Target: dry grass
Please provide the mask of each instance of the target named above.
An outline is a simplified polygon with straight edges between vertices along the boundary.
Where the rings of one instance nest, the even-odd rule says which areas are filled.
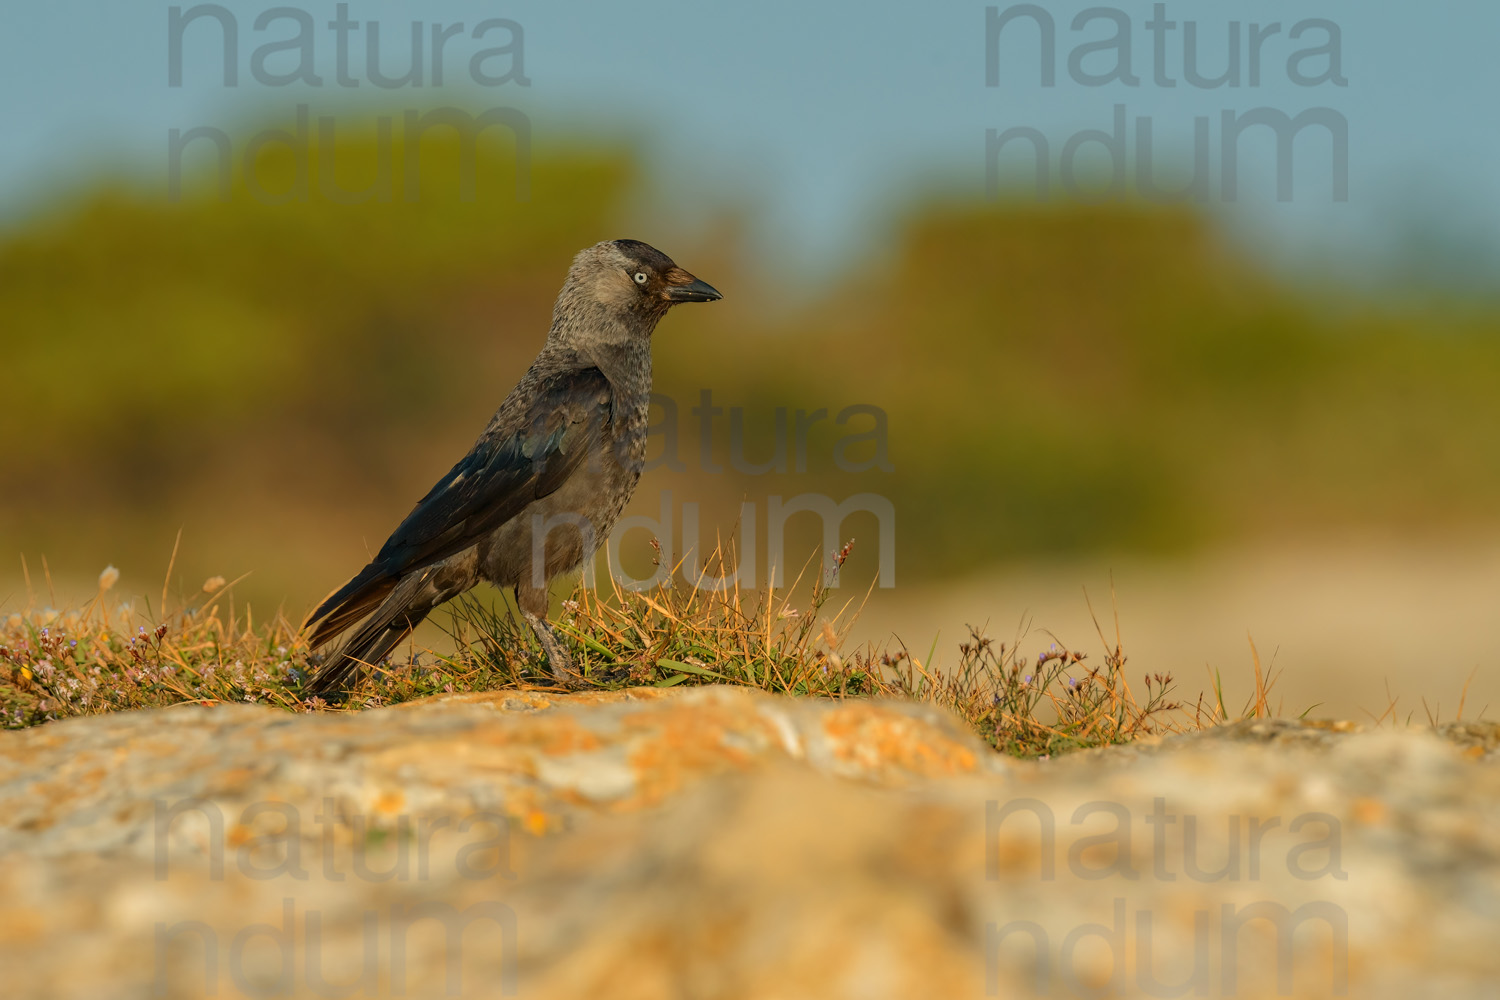
[[[1256,657],[1256,694],[1237,717],[1226,710],[1220,693],[1189,705],[1174,696],[1171,676],[1142,675],[1138,689],[1129,682],[1117,624],[1099,662],[1056,641],[1034,657],[1019,652],[1025,635],[999,645],[976,629],[960,647],[956,666],[943,668],[934,645],[925,662],[904,648],[847,648],[848,629],[858,611],[851,600],[830,609],[833,594],[821,569],[805,588],[806,568],[790,587],[747,592],[734,585],[718,592],[680,584],[637,593],[612,584],[601,590],[577,588],[554,623],[568,639],[586,686],[601,690],[643,685],[737,684],[783,695],[811,697],[894,697],[938,704],[961,715],[989,744],[1010,755],[1037,757],[1270,714],[1271,674],[1263,674]],[[470,595],[452,605],[445,650],[410,647],[357,684],[346,704],[335,708],[298,694],[311,666],[305,639],[283,614],[262,621],[234,602],[233,585],[216,578],[165,616],[110,600],[114,579],[107,570],[95,600],[69,613],[31,607],[0,621],[0,710],[9,729],[68,717],[183,704],[257,703],[295,711],[347,711],[393,704],[444,692],[497,689],[556,689],[544,657],[524,623],[507,606]],[[850,555],[848,545],[832,556],[836,568]]]

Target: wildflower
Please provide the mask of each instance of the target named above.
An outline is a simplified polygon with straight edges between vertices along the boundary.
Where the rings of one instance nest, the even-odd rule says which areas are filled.
[[[1026,674],[1023,679],[1023,685],[1028,685],[1033,682],[1034,675],[1030,674]]]
[[[106,591],[114,587],[120,576],[120,572],[114,565],[108,565],[101,573],[98,579],[99,587],[101,591]]]

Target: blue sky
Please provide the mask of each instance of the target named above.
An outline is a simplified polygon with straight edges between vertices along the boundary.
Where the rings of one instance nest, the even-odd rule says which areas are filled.
[[[1176,88],[1153,80],[1153,3],[1119,3],[1139,84],[1084,85],[1068,74],[1069,52],[1120,30],[1097,15],[1076,32],[1070,25],[1087,4],[1043,4],[1056,22],[1058,79],[1052,88],[1039,84],[1038,31],[1019,20],[1005,28],[999,50],[1000,86],[987,88],[985,3],[693,4],[660,0],[632,3],[352,2],[350,18],[381,23],[383,62],[403,69],[412,18],[472,26],[488,18],[509,18],[523,26],[526,86],[479,87],[469,81],[465,62],[486,44],[462,37],[451,42],[446,87],[379,91],[351,58],[358,89],[334,87],[334,2],[299,5],[315,19],[315,66],[325,86],[265,86],[249,78],[250,53],[261,44],[294,34],[289,20],[255,32],[253,21],[273,4],[227,2],[239,25],[240,86],[223,87],[216,29],[200,22],[187,34],[183,87],[168,87],[168,4],[60,1],[7,6],[0,35],[0,73],[7,96],[0,152],[0,214],[15,217],[96,176],[124,173],[165,188],[167,130],[285,115],[303,101],[317,114],[380,95],[394,108],[446,101],[516,106],[533,118],[538,144],[586,131],[640,146],[656,203],[686,224],[731,205],[750,209],[758,245],[779,247],[787,265],[815,272],[851,261],[887,226],[892,208],[925,196],[984,198],[986,130],[1030,126],[1046,136],[1054,161],[1069,137],[1084,129],[1111,129],[1117,104],[1126,106],[1128,157],[1134,158],[1136,120],[1150,118],[1159,149],[1188,149],[1196,116],[1208,116],[1216,162],[1222,113],[1268,107],[1292,114],[1324,106],[1348,121],[1349,193],[1346,203],[1331,200],[1329,141],[1311,130],[1296,144],[1293,199],[1276,201],[1271,141],[1244,140],[1241,199],[1229,206],[1215,192],[1208,204],[1274,261],[1388,271],[1400,247],[1417,247],[1467,281],[1487,280],[1500,202],[1500,122],[1490,104],[1500,89],[1500,63],[1490,51],[1500,32],[1500,4],[1462,0],[1394,15],[1386,5],[1349,2],[1168,3],[1167,68]],[[1284,26],[1264,41],[1262,81],[1252,88],[1244,64],[1240,87],[1197,88],[1181,80],[1185,22],[1194,21],[1203,73],[1225,71],[1231,22],[1238,22],[1244,59],[1250,22]],[[1344,85],[1299,86],[1288,78],[1286,59],[1322,37],[1310,29],[1297,44],[1285,36],[1308,18],[1335,23]],[[1119,57],[1106,51],[1084,59],[1083,70],[1104,73]],[[1103,164],[1103,146],[1084,144],[1079,162]]]

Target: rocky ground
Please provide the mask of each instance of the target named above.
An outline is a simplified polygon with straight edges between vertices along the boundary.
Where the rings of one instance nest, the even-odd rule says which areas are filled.
[[[906,704],[787,701],[732,687],[593,695],[472,694],[359,714],[298,716],[254,707],[182,708],[81,719],[0,735],[0,956],[6,997],[468,996],[670,998],[932,998],[1002,996],[1497,997],[1500,986],[1500,726],[1361,731],[1356,725],[1261,722],[1037,763],[998,758],[946,714]]]

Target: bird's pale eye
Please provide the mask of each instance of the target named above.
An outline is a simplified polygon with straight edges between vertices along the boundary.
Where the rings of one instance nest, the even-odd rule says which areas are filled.
[[[638,284],[644,285],[648,280],[648,275],[644,272],[638,272],[634,274],[634,281]]]

